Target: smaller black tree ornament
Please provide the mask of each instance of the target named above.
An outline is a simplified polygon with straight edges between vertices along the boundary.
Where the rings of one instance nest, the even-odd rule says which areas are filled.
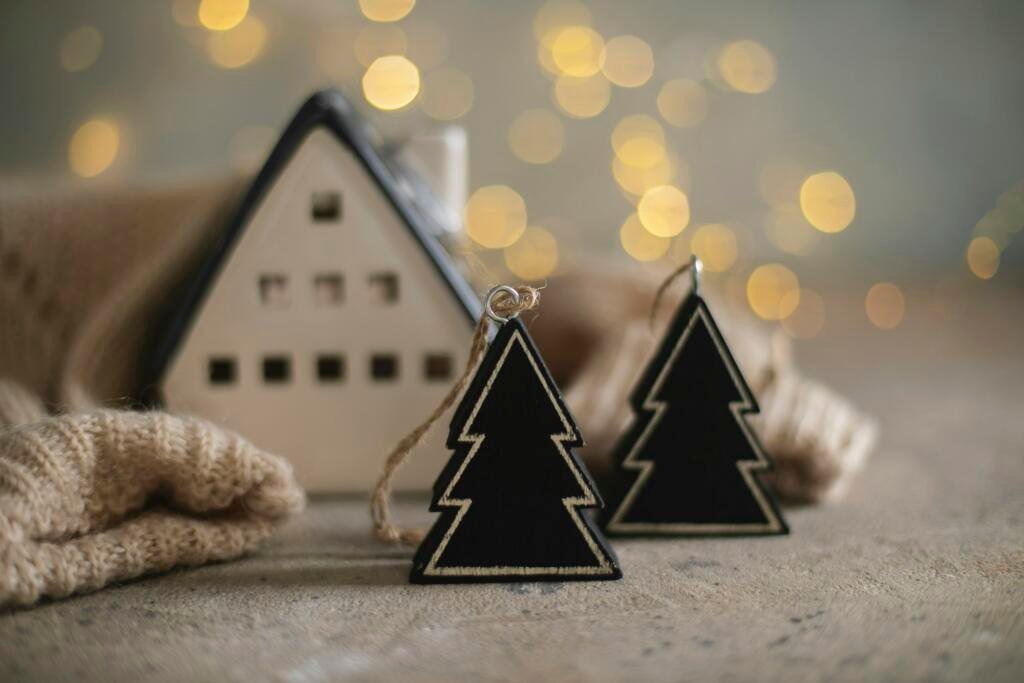
[[[699,291],[700,262],[695,258],[691,261],[692,291],[678,311],[658,349],[630,398],[636,418],[616,447],[615,458],[620,467],[605,526],[610,534],[665,535],[760,535],[789,533],[773,498],[757,479],[757,473],[772,466],[744,417],[758,411],[758,407]]]
[[[455,452],[436,482],[430,510],[441,513],[415,554],[410,580],[415,583],[555,581],[619,579],[621,574],[615,555],[586,512],[603,505],[592,479],[572,450],[584,441],[526,330],[517,318],[507,320],[493,314],[488,296],[488,313],[503,324],[492,342],[454,414],[446,445]]]

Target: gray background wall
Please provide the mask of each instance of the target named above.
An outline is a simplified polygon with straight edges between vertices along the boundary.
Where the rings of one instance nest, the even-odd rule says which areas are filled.
[[[778,81],[765,95],[712,91],[711,113],[703,125],[692,129],[666,128],[672,148],[688,163],[693,179],[690,193],[694,222],[732,220],[739,229],[741,264],[778,259],[821,288],[831,278],[867,285],[872,281],[965,276],[964,252],[973,226],[1001,195],[1024,178],[1024,3],[935,1],[775,2],[696,1],[590,2],[595,28],[607,37],[631,32],[645,38],[655,50],[655,76],[635,91],[614,88],[610,106],[595,119],[567,122],[567,149],[555,163],[537,167],[517,161],[504,140],[511,120],[526,107],[551,107],[550,82],[538,69],[531,23],[541,3],[482,0],[421,0],[403,24],[411,38],[434,27],[446,42],[444,63],[466,71],[475,83],[475,104],[461,122],[469,130],[472,186],[506,182],[524,195],[532,217],[556,217],[563,252],[570,258],[594,254],[628,260],[618,247],[617,229],[632,208],[617,189],[610,170],[609,132],[624,114],[656,112],[654,100],[662,82],[685,73],[669,57],[673,46],[750,38],[770,48],[778,61]],[[230,141],[239,127],[256,125],[280,128],[309,91],[334,81],[317,63],[316,46],[367,25],[354,0],[254,0],[252,11],[270,27],[265,52],[245,69],[225,70],[210,64],[195,30],[174,23],[169,2],[6,0],[0,7],[1,172],[69,176],[66,145],[76,126],[94,114],[113,114],[124,126],[122,157],[112,171],[90,182],[111,182],[131,176],[166,176],[231,166]],[[857,196],[857,220],[842,234],[822,237],[808,255],[797,258],[779,253],[764,239],[761,222],[766,206],[755,188],[758,171],[766,161],[793,160],[809,171],[835,168],[849,180]],[[83,23],[100,28],[105,44],[96,65],[78,74],[62,71],[56,54],[63,35]],[[430,122],[416,106],[397,113],[379,112],[363,105],[386,134],[404,134]],[[1019,282],[1024,261],[1024,237],[1007,247],[996,282]],[[340,84],[357,97],[360,71],[353,58]]]

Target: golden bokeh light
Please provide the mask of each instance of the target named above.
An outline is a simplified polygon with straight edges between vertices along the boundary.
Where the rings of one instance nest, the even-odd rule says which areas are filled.
[[[973,238],[966,249],[966,261],[971,272],[980,279],[990,279],[997,273],[1000,263],[1000,248],[991,238],[985,236]]]
[[[464,210],[464,218],[467,234],[479,245],[492,250],[511,246],[523,235],[527,226],[527,214],[525,202],[517,192],[508,186],[500,185],[480,187],[471,195]]]
[[[756,42],[749,40],[741,40],[727,44],[717,55],[717,68],[722,78],[728,86],[740,92],[751,94],[763,93],[770,89],[776,80],[777,74],[775,58],[768,49]]]
[[[667,154],[662,159],[652,166],[647,168],[639,168],[625,164],[617,156],[613,156],[612,165],[613,177],[622,190],[636,197],[642,196],[646,191],[654,187],[671,183],[676,179],[677,166]]]
[[[358,4],[362,13],[367,19],[377,22],[393,22],[401,20],[411,12],[416,4],[416,0],[359,0]]]
[[[765,222],[765,232],[768,239],[774,246],[786,253],[796,255],[807,254],[820,235],[807,223],[796,201],[774,205],[767,214]]]
[[[1000,250],[1005,249],[1014,235],[1020,228],[1020,224],[1014,222],[1014,218],[1011,213],[998,205],[987,211],[975,225],[973,231],[973,236],[982,236],[990,238]]]
[[[81,125],[75,132],[70,141],[68,153],[69,164],[73,173],[84,178],[94,177],[107,170],[116,159],[120,143],[120,135],[118,127],[114,122],[106,119],[92,119]]]
[[[639,217],[634,213],[629,216],[621,227],[619,233],[621,245],[627,254],[638,261],[645,262],[654,261],[664,256],[672,243],[671,239],[651,234],[641,223]]]
[[[274,129],[268,126],[244,126],[235,132],[229,140],[228,155],[233,167],[241,171],[250,172],[259,167],[267,157],[276,139],[276,133]]]
[[[80,72],[92,66],[98,58],[102,49],[103,41],[101,33],[94,27],[86,25],[77,28],[66,35],[61,43],[59,51],[59,58],[62,68],[69,72]]]
[[[246,17],[249,10],[249,0],[201,0],[197,10],[197,15],[200,25],[212,31],[226,31],[239,26]]]
[[[876,284],[869,289],[865,299],[865,309],[867,316],[872,324],[881,329],[892,329],[899,325],[905,315],[905,302],[903,293],[898,286],[892,283],[883,282]]]
[[[507,137],[508,145],[515,156],[526,163],[535,164],[546,164],[557,158],[564,148],[565,133],[563,121],[553,112],[543,109],[531,109],[523,112],[516,117],[510,126]]]
[[[443,121],[450,121],[460,118],[470,110],[474,101],[474,85],[469,76],[458,69],[447,67],[430,72],[423,80],[420,106],[427,115],[436,120]]]
[[[538,63],[542,68],[544,74],[556,78],[562,75],[560,70],[554,61],[550,47],[542,43],[538,43],[537,50],[537,55]]]
[[[533,29],[534,35],[538,42],[550,49],[559,34],[565,29],[572,26],[590,26],[592,21],[591,11],[583,3],[575,0],[555,0],[544,5],[535,16],[533,23]]]
[[[553,88],[554,99],[559,108],[570,117],[581,119],[590,118],[598,115],[606,108],[610,100],[610,84],[603,75],[597,75],[587,78],[580,78],[569,76],[560,76],[556,81]]]
[[[664,131],[658,122],[649,116],[641,114],[624,117],[616,126],[612,133],[611,142],[616,156],[625,164],[639,168],[651,168],[666,156]]]
[[[698,227],[694,232],[689,245],[689,251],[700,259],[705,269],[711,272],[724,272],[728,270],[735,264],[738,254],[738,244],[736,235],[730,227],[724,224],[706,224]]]
[[[586,77],[593,76],[601,70],[601,57],[604,47],[604,42],[602,37],[590,27],[579,25],[565,28],[558,34],[551,46],[551,53],[553,61],[560,71],[565,75],[576,77]]]
[[[633,88],[644,85],[653,75],[654,67],[654,56],[649,44],[637,36],[625,35],[612,38],[605,45],[600,58],[600,68],[610,82],[620,87]]]
[[[644,228],[654,235],[660,237],[673,237],[681,232],[688,225],[690,218],[690,210],[688,198],[683,191],[673,185],[660,185],[647,190],[642,196],[637,207],[637,215]]]
[[[677,127],[693,127],[699,125],[707,117],[709,106],[708,95],[703,86],[696,82],[688,79],[674,79],[665,83],[660,90],[657,97],[657,107],[662,117],[670,124]]]
[[[773,321],[785,319],[796,310],[800,301],[800,290],[798,278],[793,272],[781,264],[771,263],[757,267],[747,279],[746,292],[749,306],[760,318]]]
[[[820,295],[809,289],[803,288],[799,290],[793,290],[785,294],[780,307],[784,309],[793,308],[792,313],[781,320],[781,325],[787,334],[796,339],[810,339],[815,337],[820,333],[824,326],[826,318],[824,301]]]
[[[207,36],[206,47],[208,56],[213,63],[223,68],[230,69],[240,68],[252,62],[261,54],[265,46],[267,35],[267,30],[265,24],[254,16],[249,15],[240,24],[229,30],[213,32]]]
[[[820,231],[827,233],[835,233],[844,230],[853,221],[856,211],[856,200],[852,188],[843,176],[833,170],[813,174],[806,178],[801,186],[799,197],[801,209],[808,222]]]
[[[559,255],[557,240],[551,233],[543,228],[530,225],[515,243],[504,249],[504,260],[507,268],[516,276],[528,281],[541,280],[551,275],[557,267]]]
[[[405,31],[396,25],[381,25],[375,24],[361,28],[353,43],[353,48],[357,61],[366,68],[379,58],[394,55],[405,55],[408,50],[408,41]]]
[[[362,87],[364,96],[369,103],[378,109],[389,111],[403,108],[415,99],[420,89],[420,78],[418,68],[402,55],[390,55],[376,59],[367,69],[362,79]]]
[[[778,160],[764,164],[759,170],[757,177],[757,187],[759,193],[766,203],[774,205],[794,203],[798,201],[801,186],[807,175],[798,163],[788,160]]]

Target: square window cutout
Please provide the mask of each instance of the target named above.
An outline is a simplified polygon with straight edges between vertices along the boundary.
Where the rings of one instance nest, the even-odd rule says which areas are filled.
[[[222,385],[233,384],[236,380],[236,364],[234,358],[224,357],[211,357],[208,363],[208,377],[210,384]]]
[[[453,363],[451,354],[443,353],[430,353],[425,356],[424,363],[424,376],[427,381],[443,381],[451,378]]]
[[[288,290],[288,277],[282,274],[266,274],[259,277],[259,290],[260,300],[262,304],[269,307],[280,308],[286,307],[289,303]]]
[[[375,354],[371,357],[370,370],[371,377],[376,381],[391,381],[397,378],[398,374],[398,359],[396,355],[382,353],[380,354]]]
[[[340,220],[342,211],[341,202],[341,195],[337,192],[324,191],[312,193],[311,213],[311,217],[314,222],[336,222]]]
[[[373,304],[380,305],[392,304],[398,301],[399,295],[399,285],[397,273],[376,273],[371,275],[369,279],[370,295],[370,300]]]
[[[322,382],[339,382],[343,380],[345,372],[345,367],[344,358],[337,354],[321,354],[317,356],[316,365],[317,379]]]
[[[290,360],[287,356],[279,355],[267,356],[263,359],[262,368],[264,381],[269,384],[279,384],[288,382],[291,378],[291,364]]]
[[[314,298],[317,305],[324,306],[336,306],[342,304],[344,297],[344,281],[342,275],[335,273],[327,273],[314,275]]]

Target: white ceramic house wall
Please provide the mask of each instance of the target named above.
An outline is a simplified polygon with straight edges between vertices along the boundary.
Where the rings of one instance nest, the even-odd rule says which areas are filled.
[[[285,456],[293,463],[299,481],[310,491],[366,491],[374,484],[389,449],[436,406],[465,362],[473,325],[463,305],[357,155],[323,126],[312,129],[264,194],[208,288],[165,371],[160,393],[169,410],[204,416],[244,435],[260,447]],[[396,489],[428,489],[451,454],[443,445],[447,430],[442,424],[396,478]]]

